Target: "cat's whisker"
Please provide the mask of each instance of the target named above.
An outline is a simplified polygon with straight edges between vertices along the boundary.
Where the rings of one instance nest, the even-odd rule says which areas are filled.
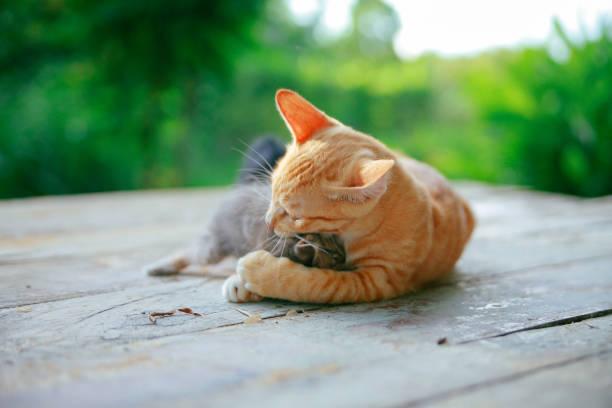
[[[240,139],[237,139],[251,151],[256,154],[263,160],[266,165],[266,166],[270,171],[271,172],[273,171],[273,167],[267,159],[260,153],[251,146],[244,141]]]
[[[260,193],[254,191],[252,193],[257,197],[255,198],[259,198],[263,201],[267,203],[271,202],[270,201],[270,198],[265,196]],[[264,218],[265,220],[265,216],[264,214]]]
[[[264,174],[270,174],[271,170],[267,167],[267,163],[259,163],[260,165],[258,169],[248,168],[239,169],[238,171],[241,172],[250,172],[254,170],[259,173],[264,172]],[[256,161],[255,158],[246,152],[234,146],[230,148],[233,149],[231,150],[238,152],[242,156],[246,158],[251,160]]]
[[[270,175],[270,171],[266,169],[259,169],[255,170],[250,168],[245,168],[243,169],[239,169],[240,174],[241,173],[246,173],[251,175],[258,179],[260,181],[267,181]]]
[[[320,247],[312,242],[308,240],[302,236],[298,234],[296,234],[296,237],[307,243],[310,246],[326,254],[330,255],[330,253],[326,250],[324,248]]]
[[[248,191],[252,193],[262,199],[264,202],[269,203],[270,201],[270,196],[263,193],[258,189],[253,187],[250,187]]]
[[[259,152],[255,151],[253,152],[257,153],[265,162],[266,163],[260,163],[263,167],[256,171],[258,172],[265,171],[266,174],[271,174],[272,170],[269,163]],[[254,157],[250,155],[246,152],[234,146],[231,149],[241,154],[243,157],[256,161]],[[254,169],[245,168],[247,169],[241,169],[238,171],[243,172],[249,172],[253,170]]]
[[[258,245],[261,245],[259,246],[264,245],[268,243],[273,239],[276,237],[273,235],[272,235],[270,236],[263,241],[263,242]]]
[[[276,250],[279,246],[281,242],[281,238],[275,235],[274,236],[280,239],[278,239],[278,240],[270,252],[270,253],[274,254]]]
[[[286,238],[283,238],[283,242],[281,252],[281,257],[284,254],[285,248],[288,238],[284,237]]]
[[[268,197],[259,192],[258,192],[255,190],[252,191],[252,192],[264,201],[269,203],[270,199],[270,197]],[[264,218],[265,220],[265,216],[264,214]]]
[[[238,170],[241,175],[244,174],[248,177],[248,183],[255,184],[259,186],[269,186],[271,181],[271,175],[270,171],[264,168],[256,169],[246,168]],[[239,151],[237,148],[233,150]]]
[[[244,168],[237,170],[241,175],[245,174],[251,178],[251,179],[259,184],[270,184],[271,174],[272,170],[264,167],[265,163],[260,163],[260,167],[255,169],[251,168]],[[235,147],[232,147],[232,151],[233,150],[239,153],[244,157],[250,160],[254,160],[254,158],[243,151]]]
[[[276,235],[272,235],[258,245],[258,249],[264,249],[266,245],[270,244],[277,236]]]

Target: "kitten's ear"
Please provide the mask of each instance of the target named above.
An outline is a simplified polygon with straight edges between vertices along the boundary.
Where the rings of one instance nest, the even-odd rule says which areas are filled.
[[[317,132],[334,124],[335,121],[319,110],[305,99],[293,91],[285,89],[281,89],[277,91],[275,99],[279,111],[297,143],[301,144],[305,142]]]
[[[386,192],[389,179],[389,173],[396,161],[389,159],[384,160],[370,160],[361,164],[355,177],[355,186],[349,187],[331,187],[327,189],[328,196],[332,199],[336,200],[356,202],[358,203],[363,202],[369,199],[378,199]]]

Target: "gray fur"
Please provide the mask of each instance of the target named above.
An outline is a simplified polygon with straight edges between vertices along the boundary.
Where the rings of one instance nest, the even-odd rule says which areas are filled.
[[[278,257],[287,257],[295,262],[314,267],[342,270],[351,269],[346,263],[346,255],[344,245],[340,238],[334,235],[314,233],[282,239],[275,235],[267,226],[264,219],[270,201],[271,189],[269,182],[270,173],[285,151],[284,145],[272,136],[258,138],[248,149],[240,174],[239,184],[235,186],[229,197],[224,201],[213,216],[207,229],[192,245],[190,250],[184,250],[160,260],[146,267],[145,271],[151,275],[168,275],[180,272],[202,274],[209,276],[225,276],[234,272],[235,265],[224,261],[241,257],[255,250],[263,249]]]
[[[316,266],[322,268],[344,268],[346,256],[344,246],[339,237],[328,234],[308,234],[302,237],[295,237],[282,240],[269,230],[264,220],[270,199],[270,185],[255,183],[246,185],[239,185],[234,188],[229,198],[225,200],[214,215],[206,233],[199,238],[195,255],[197,263],[206,264],[216,263],[228,256],[241,257],[254,250],[263,249],[279,257],[287,257],[296,262],[309,266]]]
[[[172,275],[180,272],[202,274],[210,276],[227,276],[233,272],[234,264],[224,265],[223,260],[233,258],[239,258],[255,250],[263,249],[278,257],[287,257],[296,262],[308,266],[341,270],[352,269],[346,263],[346,255],[344,245],[339,237],[329,234],[317,234],[313,233],[284,239],[279,238],[267,226],[264,219],[270,199],[270,185],[266,183],[254,183],[235,186],[229,197],[223,202],[213,216],[207,229],[192,245],[190,250],[180,252],[162,259],[144,268],[149,275]]]

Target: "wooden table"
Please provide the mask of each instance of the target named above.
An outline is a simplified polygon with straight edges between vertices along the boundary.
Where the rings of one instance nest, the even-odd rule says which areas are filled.
[[[140,266],[180,246],[195,235],[223,196],[225,190],[181,190],[157,192],[119,193],[0,201],[0,407],[183,406],[350,407],[371,406],[492,406],[611,407],[612,399],[612,197],[590,200],[461,182],[459,188],[474,205],[479,221],[476,234],[452,278],[416,294],[383,303],[325,307],[271,301],[244,305],[229,304],[221,297],[219,280],[192,277],[154,278],[141,275]],[[190,307],[203,317],[179,314],[150,323],[148,312]],[[246,324],[246,315],[262,316],[262,323]]]

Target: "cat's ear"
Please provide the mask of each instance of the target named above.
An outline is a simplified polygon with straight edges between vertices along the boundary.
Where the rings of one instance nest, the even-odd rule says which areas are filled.
[[[396,161],[389,159],[384,160],[370,160],[360,165],[354,178],[354,186],[346,187],[331,187],[327,188],[327,194],[330,199],[360,203],[370,199],[378,199],[386,192],[389,180],[389,174]]]
[[[298,144],[302,144],[312,137],[316,132],[333,125],[335,121],[319,110],[305,99],[293,91],[285,89],[281,89],[277,91],[275,99],[277,107],[294,138]]]

